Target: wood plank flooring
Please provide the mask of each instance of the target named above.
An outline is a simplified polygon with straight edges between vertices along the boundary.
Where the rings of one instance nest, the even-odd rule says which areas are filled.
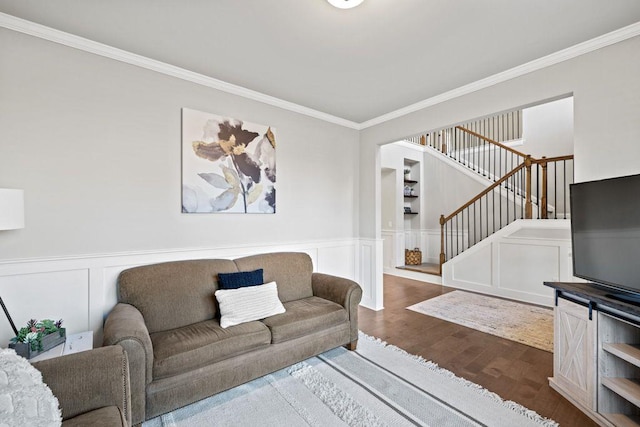
[[[439,272],[440,265],[435,263],[423,263],[419,265],[408,265],[396,267],[396,268],[406,270],[419,272],[436,275],[440,276],[440,270]]]
[[[359,311],[359,327],[365,333],[432,361],[447,369],[496,393],[506,400],[512,400],[558,422],[563,427],[588,427],[598,425],[549,387],[548,380],[553,370],[553,354],[531,347],[452,323],[411,311],[406,307],[453,290],[440,286],[389,275],[384,275],[384,309],[378,312],[361,307]]]

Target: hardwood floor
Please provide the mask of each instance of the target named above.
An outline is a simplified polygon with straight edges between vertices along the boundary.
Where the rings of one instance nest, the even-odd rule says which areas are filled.
[[[384,309],[378,312],[360,307],[359,312],[359,327],[365,333],[397,346],[412,354],[419,355],[438,364],[443,367],[498,394],[504,399],[514,401],[558,422],[563,427],[581,427],[598,426],[594,422],[548,386],[548,377],[552,376],[553,364],[553,354],[541,350],[408,310],[405,307],[454,290],[440,286],[393,276],[384,275]]]
[[[419,265],[408,265],[396,267],[397,268],[406,270],[419,272],[436,275],[440,276],[440,270],[439,272],[440,265],[435,263],[423,263]]]

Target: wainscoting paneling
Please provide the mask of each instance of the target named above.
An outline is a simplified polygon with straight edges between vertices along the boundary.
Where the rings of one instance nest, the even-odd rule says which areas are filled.
[[[68,333],[73,333],[87,330],[90,326],[90,308],[89,297],[90,293],[89,270],[85,268],[67,270],[30,272],[26,270],[21,274],[13,274],[0,277],[0,294],[17,328],[24,327],[29,319],[43,320],[48,318],[54,320],[62,319]],[[0,341],[4,348],[14,334],[7,320],[3,320],[0,324]]]
[[[557,281],[560,276],[560,246],[553,244],[524,244],[505,242],[500,242],[498,249],[499,250],[501,287],[517,292],[531,292],[531,290],[547,290],[543,286],[543,281]],[[514,264],[518,266],[517,270],[513,268]]]
[[[492,278],[492,273],[493,259],[491,246],[485,246],[472,253],[461,263],[453,270],[453,278],[456,283],[465,283],[471,286],[475,286],[486,287],[491,286]]]
[[[380,265],[379,280],[374,257],[382,252],[382,241],[373,240],[363,243],[356,239],[304,242],[263,246],[191,249],[95,255],[52,259],[32,259],[0,262],[0,293],[18,328],[24,325],[31,318],[41,318],[63,319],[69,333],[93,330],[95,347],[102,344],[102,326],[106,316],[117,302],[117,278],[122,270],[141,265],[178,260],[210,258],[234,258],[261,253],[284,251],[306,252],[311,256],[315,271],[346,277],[360,283],[363,288],[363,304],[373,308],[377,306],[376,298],[383,295],[375,289],[381,286],[382,273]],[[8,321],[0,321],[0,345],[5,346],[14,335]]]
[[[355,260],[355,245],[340,245],[342,246],[324,247],[318,249],[316,266],[317,265],[319,270],[321,269],[323,273],[330,274],[351,279],[356,281]]]
[[[358,252],[359,254],[359,283],[363,290],[363,295],[361,305],[374,310],[381,310],[383,307],[383,268],[382,263],[383,239],[360,239]]]
[[[553,307],[553,290],[542,285],[544,281],[575,281],[571,269],[571,244],[569,230],[570,224],[569,220],[518,220],[457,256],[443,265],[442,278],[442,285]]]
[[[393,269],[404,264],[404,254],[406,237],[404,231],[386,230],[382,230],[383,248],[383,267],[386,269]]]
[[[420,230],[410,230],[404,231],[384,230],[382,231],[384,259],[384,268],[386,272],[393,274],[396,267],[405,265],[405,249],[413,249],[417,247],[422,250],[422,263],[439,263],[441,233],[439,229],[422,229]],[[460,230],[459,235],[461,240],[466,239],[467,234],[466,230]]]

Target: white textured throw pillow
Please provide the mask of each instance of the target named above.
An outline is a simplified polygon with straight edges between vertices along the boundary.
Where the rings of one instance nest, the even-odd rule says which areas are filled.
[[[221,316],[220,325],[224,328],[242,323],[261,319],[285,312],[285,309],[278,297],[276,282],[271,282],[262,285],[245,287],[236,289],[220,290],[216,290],[215,295],[219,304]]]

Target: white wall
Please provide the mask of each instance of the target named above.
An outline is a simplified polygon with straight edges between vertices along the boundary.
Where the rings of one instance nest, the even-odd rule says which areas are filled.
[[[436,229],[439,233],[440,227],[439,219],[441,215],[448,216],[487,187],[488,183],[482,183],[466,174],[458,168],[452,166],[450,161],[437,153],[426,153],[424,162],[426,187],[425,198],[427,202],[426,209],[426,228],[431,230]]]
[[[381,146],[381,165],[383,169],[382,182],[382,237],[384,241],[384,265],[388,270],[404,264],[404,249],[418,247],[423,251],[423,262],[439,263],[440,245],[440,216],[450,214],[485,188],[485,183],[471,177],[449,159],[434,150],[405,142],[397,142]],[[420,164],[420,175],[410,177],[420,182],[416,187],[420,189],[418,215],[402,221],[404,200],[401,190],[391,198],[387,196],[389,192],[385,191],[386,181],[384,170],[398,170],[395,186],[400,189],[404,186],[402,173],[406,158]],[[389,227],[389,206],[394,206],[397,218],[393,227]]]
[[[400,225],[397,223],[398,217],[398,206],[396,205],[397,193],[401,190],[397,188],[397,174],[402,172],[394,169],[383,167],[381,172],[382,198],[386,201],[382,205],[382,219],[383,229],[388,230],[394,230]]]
[[[11,272],[16,258],[47,259],[53,257],[122,252],[231,247],[242,244],[261,248],[263,244],[301,242],[297,248],[315,240],[358,237],[355,268],[370,305],[382,308],[382,255],[379,145],[433,129],[570,95],[574,96],[574,133],[577,181],[638,173],[640,98],[640,36],[528,74],[357,132],[287,111],[0,28],[0,43],[3,47],[0,65],[0,186],[26,189],[27,229],[1,233],[0,258]],[[278,132],[278,213],[274,215],[204,215],[193,216],[180,214],[180,110],[184,106],[274,126]],[[64,296],[73,295],[74,290],[62,290]],[[9,280],[9,288],[19,283]],[[35,296],[36,289],[24,293]],[[60,286],[66,279],[58,277]]]
[[[382,168],[396,169],[402,174],[405,159],[420,162],[421,168],[420,176],[411,178],[418,180],[420,185],[420,224],[419,229],[440,229],[439,219],[442,214],[447,215],[451,213],[484,189],[485,185],[452,165],[449,159],[435,151],[417,146],[404,142],[399,142],[381,146],[381,164]],[[393,201],[383,198],[382,203],[383,212],[388,209],[388,205],[392,203],[397,207],[397,211],[402,212],[403,196],[400,192]],[[396,185],[399,189],[403,187],[403,176],[399,174]],[[388,222],[383,221],[382,230],[389,229]],[[405,229],[400,222],[393,229],[400,230]]]
[[[116,302],[116,274],[129,266],[178,259],[206,257],[235,257],[264,251],[285,250],[304,251],[312,255],[315,270],[359,280],[365,292],[364,305],[374,303],[367,295],[375,290],[376,265],[370,261],[379,253],[377,241],[358,241],[358,132],[326,122],[5,29],[0,29],[0,188],[20,188],[25,190],[26,229],[0,232],[0,293],[19,327],[30,318],[63,318],[70,332],[92,329],[100,345],[102,320]],[[277,214],[181,214],[181,110],[182,106],[272,126],[277,130]],[[7,321],[0,322],[0,346],[12,335]]]
[[[573,107],[573,97],[569,97],[528,108],[522,111],[523,121],[523,145],[517,149],[536,158],[561,156],[573,154],[573,118],[574,114]]]
[[[26,229],[2,233],[0,239],[0,260],[183,248],[198,248],[350,238],[357,236],[358,186],[358,132],[353,130],[112,60],[0,28],[2,56],[0,63],[0,187],[25,189]],[[273,126],[277,131],[277,211],[275,215],[181,214],[181,107],[187,107]]]
[[[379,221],[380,213],[378,154],[380,145],[432,129],[444,128],[451,124],[495,113],[538,104],[543,101],[574,94],[574,145],[576,182],[639,173],[640,131],[640,70],[640,37],[635,37],[566,61],[412,113],[363,130],[360,139],[360,237],[379,238]]]

